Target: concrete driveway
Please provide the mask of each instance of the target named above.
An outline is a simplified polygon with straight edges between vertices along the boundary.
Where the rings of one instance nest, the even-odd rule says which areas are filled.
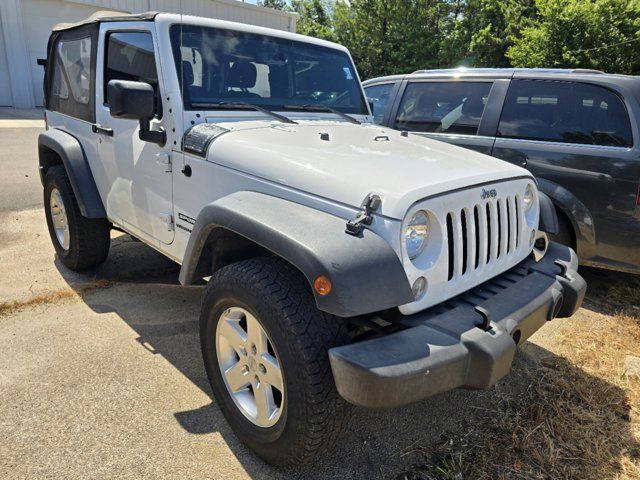
[[[2,166],[2,174],[0,180],[0,212],[4,212],[39,206],[42,202],[42,196],[37,165],[37,137],[44,128],[43,110],[20,110],[8,108],[0,108],[0,166]]]
[[[283,472],[266,465],[241,445],[229,429],[210,391],[200,358],[197,328],[201,287],[182,288],[177,283],[177,266],[127,235],[114,236],[109,260],[101,268],[80,275],[67,271],[56,260],[40,205],[41,188],[38,177],[35,141],[41,127],[32,119],[18,120],[10,118],[0,124],[0,228],[0,358],[0,477],[4,479],[69,478],[234,478],[355,479],[393,478],[407,465],[403,452],[417,444],[430,445],[461,431],[492,405],[498,393],[515,394],[525,388],[523,370],[536,368],[535,355],[552,347],[554,333],[563,322],[548,323],[521,352],[514,372],[492,391],[454,391],[402,409],[386,411],[355,410],[351,427],[334,455],[319,459],[314,465]]]

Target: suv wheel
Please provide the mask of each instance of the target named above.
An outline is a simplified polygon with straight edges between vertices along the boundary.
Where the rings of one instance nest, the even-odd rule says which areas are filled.
[[[105,219],[90,219],[82,216],[67,174],[63,166],[54,166],[49,168],[45,177],[44,196],[44,208],[50,236],[58,257],[65,266],[73,270],[79,270],[95,266],[103,263],[108,254],[110,243],[110,223]]]
[[[223,268],[213,275],[205,290],[200,322],[200,336],[204,362],[213,392],[224,415],[238,437],[266,461],[281,465],[292,465],[304,462],[332,446],[346,424],[348,405],[336,392],[328,357],[328,349],[349,342],[345,321],[317,310],[306,281],[298,271],[285,262],[275,258],[260,258],[239,262]]]

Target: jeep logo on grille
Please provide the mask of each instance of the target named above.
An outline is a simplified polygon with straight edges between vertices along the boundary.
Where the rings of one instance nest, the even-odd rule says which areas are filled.
[[[497,191],[494,189],[487,190],[483,188],[481,196],[482,199],[495,198],[497,195]]]

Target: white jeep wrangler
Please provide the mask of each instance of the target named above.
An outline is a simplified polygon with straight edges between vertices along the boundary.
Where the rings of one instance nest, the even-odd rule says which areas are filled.
[[[298,464],[331,446],[346,423],[349,404],[370,407],[395,407],[458,387],[487,388],[509,372],[517,345],[554,317],[569,317],[580,305],[587,285],[577,273],[577,258],[569,248],[548,242],[545,234],[558,228],[553,208],[526,170],[478,153],[374,125],[350,53],[339,45],[290,33],[203,18],[149,13],[117,17],[96,16],[78,24],[56,26],[50,38],[45,66],[46,132],[39,137],[39,158],[47,223],[55,250],[63,264],[74,270],[96,266],[107,259],[111,227],[125,231],[182,265],[179,279],[184,286],[208,278],[202,303],[200,337],[205,366],[216,400],[238,437],[265,459],[278,464]]]

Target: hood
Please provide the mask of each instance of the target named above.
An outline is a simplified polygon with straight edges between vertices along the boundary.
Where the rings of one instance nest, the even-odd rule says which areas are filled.
[[[369,193],[377,193],[383,201],[379,213],[390,218],[402,219],[410,206],[418,200],[445,192],[478,184],[516,177],[531,176],[529,172],[512,164],[460,147],[414,135],[402,136],[400,132],[371,124],[358,125],[345,122],[302,121],[294,125],[248,121],[217,124],[231,130],[213,141],[206,156],[208,160],[288,187],[357,208]]]

